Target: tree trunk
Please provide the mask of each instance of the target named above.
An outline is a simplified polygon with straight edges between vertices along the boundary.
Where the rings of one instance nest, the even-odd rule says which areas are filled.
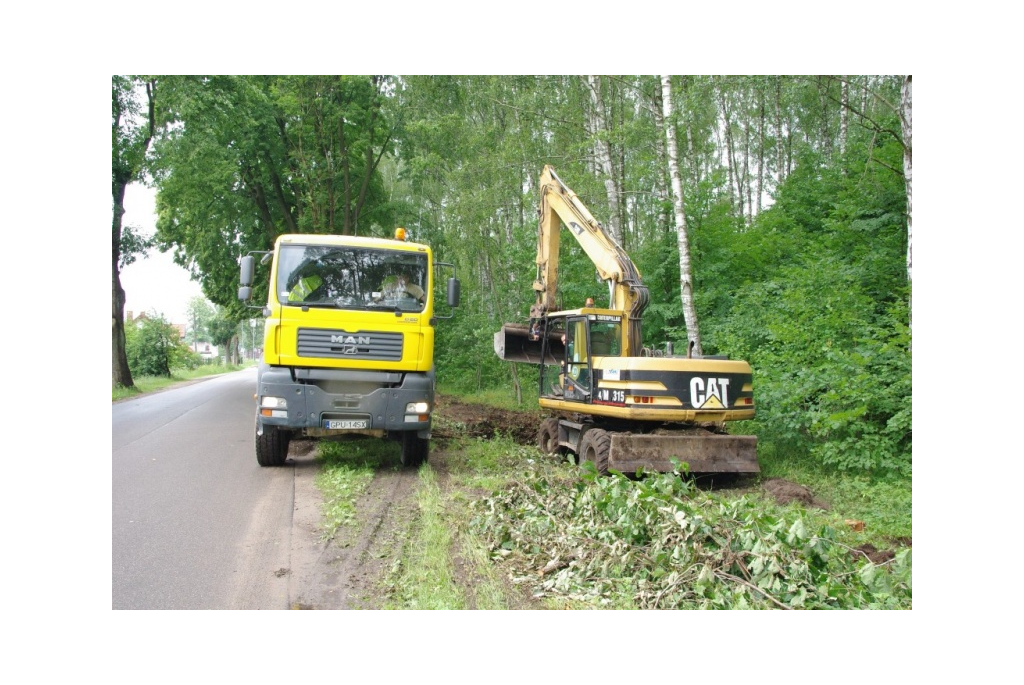
[[[841,80],[840,132],[839,141],[839,146],[840,154],[844,155],[846,151],[848,134],[849,104],[849,94],[848,77],[842,75]],[[846,168],[844,163],[843,167],[844,175]]]
[[[784,139],[783,130],[782,107],[782,76],[776,77],[775,110],[776,144],[777,160],[777,181],[776,188],[781,187],[788,174],[786,148],[783,143]]]
[[[121,252],[122,219],[124,214],[124,199],[127,182],[120,179],[114,179],[112,187],[113,211],[112,234],[112,386],[117,387],[133,388],[134,384],[127,359],[124,316],[125,292],[121,284],[119,267]]]
[[[760,215],[762,208],[762,199],[764,191],[764,178],[766,137],[765,132],[767,124],[766,119],[767,117],[763,82],[760,82],[757,91],[759,115],[758,122],[758,147],[756,201],[756,214]]]
[[[731,116],[725,94],[725,83],[720,80],[718,90],[719,102],[723,122],[723,126],[728,184],[730,189],[730,197],[735,199],[734,210],[738,211],[740,219],[744,217],[743,206],[743,196],[742,187],[736,160],[731,127]]]
[[[622,237],[620,228],[619,195],[616,186],[614,173],[612,168],[610,147],[607,137],[608,131],[604,113],[604,104],[600,92],[600,84],[596,76],[586,76],[593,104],[595,128],[594,134],[595,146],[595,156],[605,187],[609,205],[609,219],[607,228],[610,235],[615,242],[622,245]]]
[[[122,257],[122,236],[125,192],[129,183],[142,175],[146,152],[155,133],[155,82],[149,80],[146,84],[148,128],[143,137],[136,140],[123,136],[121,128],[122,120],[130,113],[122,109],[124,102],[118,95],[116,84],[113,93],[113,107],[112,136],[114,143],[112,151],[112,386],[130,388],[135,386],[127,360],[124,321],[125,293],[120,281],[120,265]]]
[[[904,149],[904,171],[907,200],[907,275],[911,293],[908,305],[908,313],[910,329],[912,335],[912,75],[907,75],[904,80],[902,91],[901,106],[901,120]]]
[[[662,101],[669,170],[674,198],[673,202],[679,255],[680,279],[680,293],[688,341],[696,355],[701,355],[702,351],[696,311],[693,296],[693,285],[684,207],[684,198],[678,162],[678,150],[675,133],[670,76],[661,75]]]

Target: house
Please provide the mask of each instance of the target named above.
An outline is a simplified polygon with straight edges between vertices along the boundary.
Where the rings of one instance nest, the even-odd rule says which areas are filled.
[[[133,316],[134,312],[130,310],[126,312],[125,317],[126,323],[132,323],[137,326],[141,325],[142,321],[149,318],[146,312],[140,312],[137,316]],[[179,341],[184,341],[186,336],[186,324],[180,323],[175,324],[169,324],[178,331],[178,335]]]

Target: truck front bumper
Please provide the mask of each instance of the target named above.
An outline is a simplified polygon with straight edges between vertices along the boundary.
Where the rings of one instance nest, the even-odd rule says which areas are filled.
[[[434,400],[434,373],[417,373],[277,367],[261,366],[257,386],[257,416],[261,423],[318,436],[356,432],[397,432],[416,431],[421,438],[429,438]]]

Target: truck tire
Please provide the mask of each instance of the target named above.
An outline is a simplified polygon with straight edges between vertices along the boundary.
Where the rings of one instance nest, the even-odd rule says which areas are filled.
[[[275,426],[264,426],[261,436],[257,422],[255,439],[257,462],[262,467],[282,466],[286,461],[290,439],[290,433]]]
[[[418,437],[415,431],[408,431],[403,433],[401,453],[401,462],[404,467],[411,468],[417,468],[427,460],[429,449],[429,441]]]
[[[608,471],[610,448],[610,436],[604,429],[592,428],[585,433],[580,443],[579,463],[581,464],[587,461],[593,462],[598,472],[606,475]]]
[[[538,432],[538,446],[541,452],[545,454],[557,454],[562,455],[566,453],[566,449],[558,444],[558,418],[548,418],[543,421],[540,426]]]

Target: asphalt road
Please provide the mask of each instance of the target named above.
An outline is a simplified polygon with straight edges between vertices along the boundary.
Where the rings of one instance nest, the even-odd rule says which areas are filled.
[[[297,464],[279,468],[259,468],[254,453],[254,408],[255,368],[251,368],[112,405],[112,609],[289,609],[289,575]]]

